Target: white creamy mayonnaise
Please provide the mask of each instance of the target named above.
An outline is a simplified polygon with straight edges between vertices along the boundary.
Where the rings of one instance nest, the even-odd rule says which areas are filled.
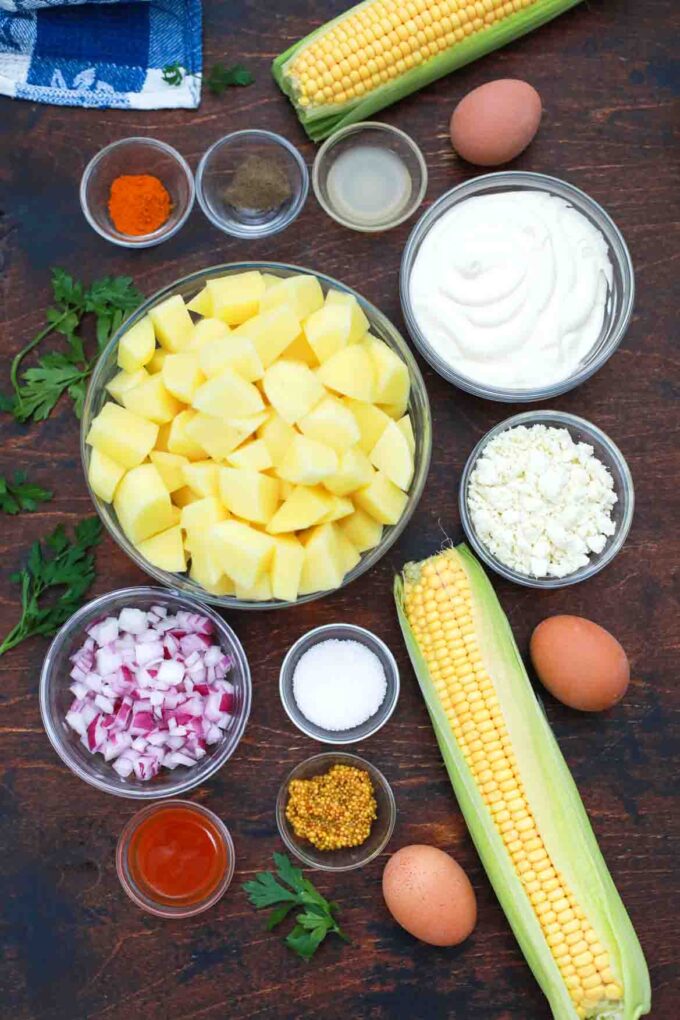
[[[540,191],[517,190],[470,197],[445,212],[423,239],[410,276],[410,297],[415,319],[428,344],[455,371],[479,383],[502,388],[530,389],[556,383],[571,375],[600,338],[612,273],[607,242],[598,228],[564,200]]]

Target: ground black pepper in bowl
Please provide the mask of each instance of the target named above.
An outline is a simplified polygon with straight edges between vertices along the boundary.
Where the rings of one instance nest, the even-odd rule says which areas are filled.
[[[291,197],[292,191],[285,165],[279,159],[250,154],[237,166],[232,180],[223,193],[224,201],[240,212],[253,212],[262,213],[277,209]]]

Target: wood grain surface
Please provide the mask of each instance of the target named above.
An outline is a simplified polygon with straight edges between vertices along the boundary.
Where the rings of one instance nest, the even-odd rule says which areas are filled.
[[[0,972],[0,1017],[15,1020],[300,1020],[308,1018],[543,1020],[550,1014],[484,876],[448,782],[398,629],[391,598],[392,575],[406,560],[426,556],[447,536],[462,538],[456,504],[459,475],[471,446],[496,422],[519,409],[473,399],[448,385],[421,362],[431,399],[435,438],[431,473],[423,499],[405,535],[376,568],[344,591],[306,606],[278,612],[228,614],[251,659],[255,704],[245,736],[230,764],[192,796],[226,819],[239,855],[235,883],[220,905],[198,918],[175,924],[144,915],[122,893],[114,869],[115,840],[135,805],[92,790],[69,772],[54,754],[41,727],[36,689],[47,642],[33,639],[0,659],[0,914],[3,950]],[[584,585],[544,594],[494,580],[522,651],[535,623],[562,610],[590,617],[613,631],[630,654],[634,678],[625,701],[606,715],[578,715],[544,695],[545,708],[583,796],[608,863],[651,964],[655,1020],[677,1019],[678,816],[677,793],[678,680],[678,286],[677,67],[673,62],[680,20],[675,0],[592,0],[543,28],[384,112],[383,119],[412,133],[424,151],[431,175],[426,204],[473,173],[451,151],[446,130],[452,106],[468,89],[494,77],[526,77],[540,90],[546,110],[539,136],[514,166],[564,177],[603,204],[621,228],[633,254],[638,290],[633,321],[619,352],[583,387],[551,403],[597,423],[619,444],[632,470],[636,491],[636,518],[624,550],[606,570]],[[343,8],[343,1],[205,0],[205,66],[217,61],[245,61],[257,75],[254,87],[204,99],[198,111],[133,112],[67,109],[0,100],[0,258],[2,379],[12,355],[41,326],[53,264],[85,277],[130,272],[146,295],[192,271],[220,262],[265,258],[296,263],[336,276],[359,290],[403,328],[398,295],[399,258],[412,222],[380,237],[352,234],[327,219],[311,196],[296,226],[269,240],[248,243],[221,236],[196,209],[181,234],[162,247],[132,254],[108,245],[90,230],[79,210],[77,186],[84,165],[103,144],[138,132],[174,144],[195,168],[206,147],[228,131],[254,125],[283,132],[312,161],[315,152],[271,79],[268,64],[279,51]],[[390,725],[358,750],[384,770],[396,793],[399,820],[389,850],[411,842],[431,843],[450,851],[469,873],[480,903],[478,929],[463,946],[449,951],[420,945],[390,921],[381,899],[380,878],[387,854],[366,869],[339,877],[314,876],[321,890],[339,901],[352,944],[327,943],[309,966],[294,958],[247,904],[239,886],[281,849],[274,820],[275,794],[288,769],[317,749],[289,724],[278,699],[278,670],[287,647],[309,627],[333,621],[358,621],[385,639],[398,657],[404,690]],[[57,496],[38,513],[1,520],[0,630],[7,631],[17,616],[16,590],[8,580],[30,542],[60,521],[73,522],[91,510],[78,459],[78,425],[65,404],[47,422],[23,429],[2,418],[1,473],[21,466]],[[99,550],[96,594],[146,580],[107,536]]]

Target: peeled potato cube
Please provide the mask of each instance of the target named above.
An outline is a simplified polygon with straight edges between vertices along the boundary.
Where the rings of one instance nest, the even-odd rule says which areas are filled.
[[[125,472],[125,467],[115,461],[96,448],[91,451],[88,469],[88,481],[91,489],[99,498],[108,503],[112,502],[117,487]]]
[[[364,510],[382,524],[393,525],[397,523],[406,507],[407,497],[382,471],[377,471],[370,484],[354,493],[353,498],[356,505]]]
[[[235,586],[235,594],[238,599],[244,601],[254,601],[258,602],[271,600],[272,596],[272,592],[271,579],[269,573],[263,573],[258,579],[253,586],[249,587],[237,584]]]
[[[338,522],[338,528],[352,543],[359,553],[367,551],[378,545],[381,539],[383,529],[381,524],[374,518],[361,509],[357,509],[352,515],[345,517]]]
[[[375,372],[374,402],[380,404],[404,404],[404,410],[408,403],[410,387],[410,380],[408,368],[404,361],[384,342],[369,334],[364,342],[372,360]]]
[[[313,371],[304,363],[281,359],[273,364],[266,370],[262,385],[267,398],[280,416],[291,425],[305,416],[324,395],[324,389]]]
[[[317,523],[328,513],[332,506],[332,496],[319,487],[296,486],[269,522],[266,529],[270,534],[278,534],[297,531],[307,528]]]
[[[106,386],[106,390],[117,402],[122,404],[124,394],[144,381],[149,378],[149,374],[145,368],[140,368],[137,371],[130,373],[123,370],[117,373]]]
[[[282,460],[288,446],[296,435],[295,429],[281,418],[275,410],[270,408],[267,418],[257,430],[258,438],[262,439],[267,447],[274,465]]]
[[[200,368],[208,379],[218,375],[226,368],[231,368],[240,376],[248,382],[254,382],[262,378],[264,374],[264,369],[260,358],[252,342],[246,337],[226,335],[204,345],[200,351]]]
[[[299,334],[301,330],[300,321],[298,317],[289,305],[281,306],[255,316],[242,324],[235,330],[236,335],[244,336],[252,341],[265,368],[274,363]]]
[[[319,364],[319,360],[305,337],[304,333],[300,333],[292,343],[285,349],[285,355],[287,360],[298,361],[303,362],[311,368],[317,368]]]
[[[248,588],[254,587],[261,575],[267,571],[273,554],[274,542],[272,537],[240,521],[229,519],[216,524],[210,529],[209,538],[215,556],[225,573],[238,585]]]
[[[372,404],[367,402],[346,398],[344,402],[352,412],[359,427],[360,433],[359,446],[364,453],[369,454],[389,423],[390,418],[384,411]]]
[[[170,424],[167,439],[168,451],[186,457],[189,461],[204,460],[208,452],[202,444],[198,442],[194,433],[194,422],[199,416],[193,411],[188,409],[179,413]]]
[[[333,523],[315,526],[304,538],[304,556],[299,587],[299,594],[307,594],[318,591],[333,590],[341,585],[344,574],[343,558],[338,541],[336,527]]]
[[[201,351],[204,346],[214,341],[228,336],[230,332],[229,326],[220,319],[209,317],[200,320],[194,325],[191,336],[185,350],[196,352]]]
[[[408,406],[408,394],[405,394],[404,398],[400,401],[390,404],[386,403],[378,405],[392,420],[397,421],[401,419],[406,413]]]
[[[231,325],[237,325],[257,314],[265,287],[261,273],[257,271],[246,271],[246,272],[209,280],[206,286],[212,302],[212,310],[210,314]]]
[[[170,352],[177,352],[186,347],[190,339],[194,326],[193,322],[181,295],[176,294],[168,298],[149,312],[154,328],[157,339],[163,348]]]
[[[212,299],[206,285],[187,303],[188,310],[197,314],[208,317],[213,315],[213,308]]]
[[[185,545],[190,550],[191,558],[190,577],[211,592],[218,593],[216,589],[224,584],[225,575],[220,564],[211,550],[208,532],[200,530],[195,530],[187,533]],[[234,593],[233,582],[231,582],[231,591],[219,593]]]
[[[370,355],[363,344],[356,344],[341,349],[324,361],[317,371],[318,378],[328,388],[344,395],[368,402],[373,399],[375,370]]]
[[[151,461],[156,467],[160,474],[164,484],[169,493],[173,493],[182,488],[185,484],[183,471],[183,467],[189,463],[186,457],[176,454],[156,450],[152,450],[149,456]]]
[[[304,334],[317,359],[322,363],[338,351],[348,345],[352,325],[350,308],[346,306],[338,304],[324,306],[307,318],[303,324]]]
[[[276,473],[280,478],[297,484],[314,485],[335,472],[338,467],[338,455],[334,450],[324,444],[301,435],[296,434],[286,451],[282,460],[276,467]]]
[[[140,554],[152,565],[169,572],[181,572],[185,570],[187,565],[181,530],[180,526],[174,526],[139,543],[137,547]]]
[[[404,436],[410,449],[412,454],[415,454],[416,442],[410,416],[406,414],[397,421],[397,426]]]
[[[257,414],[265,408],[261,395],[255,386],[241,377],[231,368],[226,368],[218,375],[204,383],[199,387],[193,397],[192,406],[199,411],[214,417],[225,419]]]
[[[154,374],[123,394],[123,404],[130,411],[159,425],[165,424],[172,421],[181,409],[181,405],[175,397],[169,393],[163,382],[162,374]]]
[[[190,456],[191,460],[205,460],[206,454],[217,461],[225,458],[242,442],[243,436],[242,432],[234,426],[227,423],[223,420],[203,413],[189,412],[191,416],[185,425],[186,439],[193,444],[193,449],[199,451],[198,456]]]
[[[341,400],[332,396],[327,396],[316,404],[309,413],[299,420],[298,426],[302,434],[326,444],[340,454],[360,441],[361,435],[358,424],[351,411]]]
[[[336,537],[342,568],[345,575],[359,563],[361,558],[360,554],[347,535],[338,528],[336,532]]]
[[[304,557],[304,549],[300,542],[294,537],[282,536],[276,538],[270,570],[271,586],[271,591],[274,598],[292,602],[296,601]]]
[[[227,457],[227,461],[231,466],[239,468],[244,468],[256,471],[265,471],[269,469],[273,466],[273,462],[266,444],[262,439],[257,439],[242,446],[236,450]]]
[[[110,401],[101,410],[92,423],[85,442],[127,468],[132,468],[142,463],[154,447],[158,434],[158,426],[152,422]]]
[[[324,301],[323,292],[317,278],[311,275],[301,274],[278,280],[266,289],[261,301],[260,308],[262,312],[269,310],[284,304],[290,305],[301,320],[310,315],[323,306]]]
[[[333,502],[331,509],[318,523],[326,523],[335,521],[351,515],[354,511],[354,505],[351,499],[344,497],[332,496]]]
[[[225,520],[228,516],[225,508],[215,495],[202,498],[186,505],[182,508],[180,522],[182,527],[187,533],[194,532],[205,536],[210,528],[215,524]]]
[[[197,388],[206,380],[200,368],[198,354],[189,352],[169,354],[164,361],[161,373],[164,386],[169,393],[183,403],[190,404]]]
[[[242,417],[226,419],[226,424],[236,429],[239,434],[239,442],[242,442],[258,429],[267,419],[268,411],[266,410],[261,413]]]
[[[274,515],[279,503],[279,483],[277,479],[265,475],[260,472],[244,469],[227,467],[219,469],[219,492],[221,500],[228,510],[239,517],[252,522],[266,524]]]
[[[187,486],[184,486],[171,493],[171,498],[174,505],[178,508],[182,509],[186,506],[199,501],[200,498]]]
[[[340,455],[338,467],[334,473],[323,480],[323,486],[336,496],[342,497],[349,495],[355,490],[369,484],[374,474],[374,470],[368,458],[359,447],[352,447]]]
[[[185,484],[189,486],[199,497],[218,496],[218,465],[212,460],[205,461],[187,462],[184,466],[182,471]]]
[[[414,466],[413,455],[406,437],[394,421],[390,421],[370,454],[371,463],[382,472],[396,485],[404,491],[408,490],[413,476]]]
[[[154,374],[160,372],[165,359],[169,353],[160,347],[157,347],[151,359],[147,364],[146,369],[147,373]]]
[[[349,338],[349,343],[353,344],[357,342],[365,335],[369,328],[369,322],[357,300],[354,295],[332,289],[326,294],[326,306],[341,306],[349,308],[351,316],[351,326]]]
[[[169,494],[155,465],[146,462],[129,470],[120,482],[115,493],[113,504],[120,524],[127,537],[136,545],[148,538],[176,524],[176,509],[171,503]]]
[[[117,354],[117,362],[120,368],[129,373],[134,373],[147,364],[153,356],[156,345],[156,339],[153,322],[147,314],[135,324],[123,335],[118,345]]]

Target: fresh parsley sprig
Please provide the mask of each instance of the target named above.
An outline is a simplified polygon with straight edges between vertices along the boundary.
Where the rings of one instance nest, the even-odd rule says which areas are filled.
[[[285,939],[286,946],[302,958],[308,961],[328,934],[333,933],[347,941],[347,937],[340,928],[334,915],[339,911],[336,903],[327,901],[305,877],[300,869],[294,866],[286,855],[274,852],[273,857],[276,868],[276,875],[271,872],[258,873],[254,880],[244,883],[243,887],[251,904],[257,909],[272,908],[267,918],[267,930],[271,930],[284,920],[293,909],[302,908],[301,912],[295,915],[295,926]]]
[[[0,511],[12,515],[16,514],[22,511],[34,511],[40,503],[48,501],[52,498],[52,492],[28,481],[25,471],[15,471],[13,480],[0,476]]]
[[[95,559],[91,550],[100,541],[102,526],[98,517],[89,517],[79,522],[74,531],[74,538],[70,541],[62,525],[57,527],[43,542],[36,541],[31,547],[24,567],[11,576],[10,580],[21,586],[21,618],[0,643],[0,656],[29,637],[36,635],[49,636],[55,634],[81,604],[95,577]]]
[[[251,85],[255,80],[254,76],[245,66],[238,64],[228,67],[218,62],[211,69],[206,81],[207,87],[213,95],[222,96],[228,88],[233,86],[244,87]]]
[[[88,288],[61,269],[55,268],[52,273],[53,306],[47,309],[45,326],[13,359],[10,370],[13,393],[10,397],[2,395],[0,409],[11,413],[17,422],[38,421],[46,419],[64,393],[71,397],[77,418],[81,417],[89,377],[99,355],[110,338],[130,313],[140,304],[142,297],[130,277],[106,277],[96,281]],[[61,334],[65,340],[65,350],[48,352],[39,358],[36,365],[19,374],[24,358],[52,333]],[[93,358],[86,354],[84,341],[79,331],[84,319],[88,314],[95,317],[97,351]]]
[[[162,77],[164,82],[170,86],[179,87],[184,79],[184,72],[182,66],[177,62],[165,65],[162,70]]]

